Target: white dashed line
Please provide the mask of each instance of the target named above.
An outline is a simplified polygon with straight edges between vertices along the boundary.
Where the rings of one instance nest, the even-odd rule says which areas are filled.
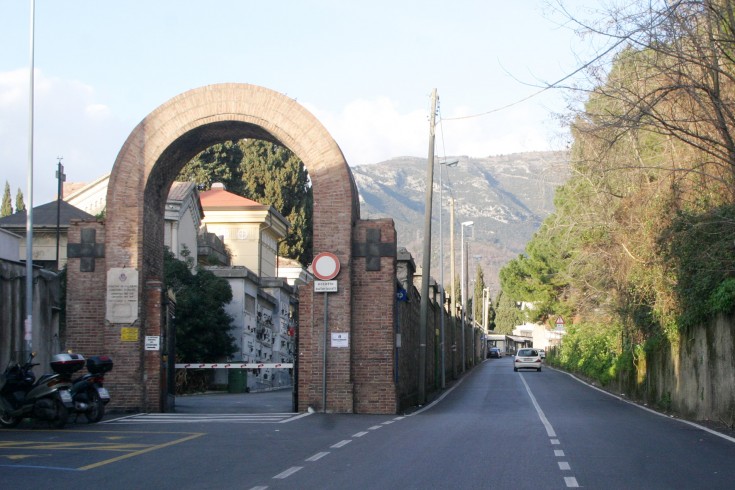
[[[353,435],[352,437],[358,438],[363,436],[369,433],[365,431],[361,431]]]
[[[306,461],[313,462],[318,460],[331,453],[327,452],[320,452],[306,459]]]
[[[329,447],[334,448],[340,448],[352,442],[351,440],[343,440],[339,442]]]
[[[558,439],[551,439],[550,442],[553,445],[559,445],[560,443]]]
[[[382,426],[371,426],[373,427],[369,427],[368,430],[376,430],[382,428]]]
[[[300,466],[294,466],[277,475],[272,478],[275,479],[284,479],[288,477],[302,469],[304,468]]]
[[[558,462],[559,468],[561,470],[571,470],[571,468],[568,462]]]
[[[388,420],[390,421],[386,421],[381,424],[383,425],[389,425],[395,422],[394,420]]]
[[[267,490],[268,487],[266,486],[255,486],[248,490]]]
[[[554,453],[556,457],[564,457],[565,454],[563,450],[554,450]]]
[[[575,488],[579,487],[579,486],[575,477],[564,477],[565,483],[568,488]]]

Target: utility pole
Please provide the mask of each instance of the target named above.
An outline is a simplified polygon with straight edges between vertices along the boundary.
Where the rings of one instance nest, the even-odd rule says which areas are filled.
[[[56,270],[60,271],[60,258],[59,254],[60,244],[60,213],[61,201],[63,198],[63,183],[66,178],[63,165],[61,163],[62,157],[57,157],[58,161],[58,165],[56,175],[58,183],[57,196],[57,205],[56,228]]]
[[[25,288],[26,292],[25,305],[26,318],[24,328],[24,357],[28,356],[33,350],[33,321],[32,317],[33,303],[33,172],[34,120],[34,65],[35,12],[35,0],[32,0],[30,18],[30,54],[29,126],[28,165],[27,191],[28,197],[26,227],[26,273]]]
[[[452,361],[453,377],[457,379],[456,362],[456,352],[457,348],[456,344],[456,318],[457,308],[455,285],[455,250],[454,237],[455,233],[454,216],[454,198],[452,195],[450,198],[450,273],[451,277],[450,282],[451,304],[451,316],[455,321],[452,322],[452,337],[453,341],[452,348]]]
[[[431,254],[431,229],[433,186],[434,150],[435,140],[435,124],[437,100],[437,92],[434,88],[431,95],[430,130],[426,182],[425,209],[422,272],[422,283],[420,309],[419,354],[419,369],[418,402],[422,406],[426,400],[426,349],[428,322],[428,312]]]

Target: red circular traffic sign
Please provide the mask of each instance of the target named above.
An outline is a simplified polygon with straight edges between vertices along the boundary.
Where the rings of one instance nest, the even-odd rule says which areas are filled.
[[[322,252],[315,257],[312,264],[312,271],[315,277],[321,280],[331,280],[338,275],[340,268],[340,262],[335,254],[328,252]]]

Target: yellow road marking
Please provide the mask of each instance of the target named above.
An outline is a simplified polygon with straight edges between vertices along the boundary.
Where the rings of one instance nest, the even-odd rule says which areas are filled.
[[[87,470],[103,466],[108,464],[126,459],[164,448],[188,441],[205,435],[205,433],[194,433],[187,437],[154,446],[138,451],[113,458],[89,465],[78,468],[78,470],[86,471]]]

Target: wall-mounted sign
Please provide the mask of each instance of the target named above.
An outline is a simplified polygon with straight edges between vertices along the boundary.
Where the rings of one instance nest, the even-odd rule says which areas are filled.
[[[124,324],[133,324],[138,318],[138,270],[129,268],[110,268],[107,273],[106,316],[107,321],[111,323]]]
[[[145,336],[145,342],[144,347],[146,351],[160,351],[160,336]]]
[[[139,339],[139,328],[135,327],[121,327],[121,342],[137,342]]]
[[[331,335],[331,347],[336,348],[345,348],[349,347],[349,333],[345,332],[333,332]]]

